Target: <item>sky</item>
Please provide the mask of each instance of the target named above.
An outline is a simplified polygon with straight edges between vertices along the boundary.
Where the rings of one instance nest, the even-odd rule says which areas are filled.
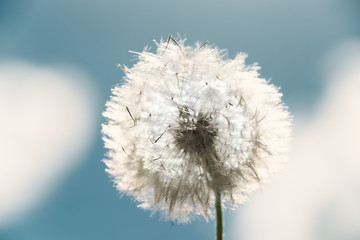
[[[124,73],[115,66],[121,64],[132,66],[134,57],[128,50],[141,51],[147,45],[155,49],[153,40],[166,39],[169,34],[186,37],[188,43],[208,41],[212,44],[228,49],[230,58],[241,52],[248,53],[247,63],[259,62],[261,75],[280,88],[283,98],[294,118],[294,139],[288,162],[269,184],[250,195],[249,201],[235,211],[225,211],[225,240],[285,239],[320,240],[360,239],[360,210],[357,204],[360,199],[360,154],[358,146],[360,131],[358,123],[360,119],[358,92],[360,88],[360,3],[355,0],[320,0],[316,1],[254,0],[165,1],[123,0],[117,1],[71,0],[0,0],[0,240],[77,239],[213,239],[215,222],[198,219],[189,224],[172,224],[136,207],[136,203],[116,192],[102,162],[105,152],[100,132],[105,102],[109,99],[111,88],[120,83]]]

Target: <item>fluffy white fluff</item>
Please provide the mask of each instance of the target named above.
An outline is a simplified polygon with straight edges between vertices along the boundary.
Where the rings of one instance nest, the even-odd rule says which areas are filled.
[[[137,53],[138,61],[132,68],[125,68],[125,83],[112,89],[113,96],[106,104],[106,111],[102,114],[109,119],[101,128],[104,135],[105,147],[109,149],[106,160],[107,172],[112,176],[119,191],[135,198],[141,208],[164,211],[166,217],[173,220],[186,221],[192,216],[201,215],[207,218],[212,215],[212,207],[215,199],[214,192],[221,192],[223,206],[234,207],[244,202],[248,193],[255,189],[271,175],[284,162],[284,153],[288,150],[291,130],[291,118],[286,108],[281,101],[281,94],[278,89],[260,77],[258,71],[260,67],[255,64],[245,65],[246,54],[240,53],[233,59],[228,59],[224,50],[206,45],[202,46],[198,43],[193,46],[186,46],[181,38],[178,42],[160,41],[157,45],[156,53],[151,53],[145,48],[143,52]]]

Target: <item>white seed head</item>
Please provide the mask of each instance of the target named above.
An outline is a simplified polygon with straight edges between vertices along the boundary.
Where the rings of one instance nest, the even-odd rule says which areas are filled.
[[[224,50],[198,43],[193,46],[186,46],[183,38],[177,42],[161,41],[157,45],[156,53],[150,53],[146,47],[142,53],[136,53],[139,61],[131,68],[123,67],[125,74],[125,83],[112,89],[113,96],[106,104],[106,110],[103,114],[109,121],[102,125],[103,139],[108,150],[106,161],[107,171],[113,178],[118,190],[140,202],[140,207],[154,211],[159,210],[164,211],[164,216],[173,220],[186,221],[195,216],[201,215],[206,219],[212,215],[215,198],[214,192],[221,192],[223,207],[235,207],[244,202],[249,192],[257,188],[271,176],[284,161],[291,137],[291,118],[286,108],[281,101],[281,94],[278,89],[259,76],[257,64],[245,65],[246,54],[240,53],[233,59],[228,59]]]

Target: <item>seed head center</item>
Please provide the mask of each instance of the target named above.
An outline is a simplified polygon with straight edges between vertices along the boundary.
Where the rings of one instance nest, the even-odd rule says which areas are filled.
[[[186,106],[179,107],[179,112],[178,127],[175,131],[175,141],[176,145],[179,149],[183,150],[185,154],[190,154],[195,155],[204,153],[213,147],[216,135],[216,129],[211,118],[211,114],[197,113],[190,109]]]

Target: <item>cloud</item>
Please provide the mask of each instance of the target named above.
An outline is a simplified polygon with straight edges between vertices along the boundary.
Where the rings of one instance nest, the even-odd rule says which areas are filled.
[[[20,218],[46,198],[65,174],[79,164],[93,137],[96,121],[96,95],[90,82],[86,76],[78,70],[66,68],[52,69],[26,63],[14,62],[10,63],[0,62],[0,208],[0,228],[4,227]]]
[[[295,128],[293,150],[290,155],[290,159],[287,165],[279,174],[274,177],[274,181],[251,197],[251,201],[242,210],[238,217],[236,229],[240,229],[236,233],[240,239],[253,240],[314,240],[323,239],[329,240],[360,239],[360,93],[360,41],[355,40],[344,43],[330,54],[325,64],[330,85],[324,97],[318,106],[316,113],[310,120],[304,122],[305,116],[297,116],[303,122],[296,122],[297,117],[295,112]]]

